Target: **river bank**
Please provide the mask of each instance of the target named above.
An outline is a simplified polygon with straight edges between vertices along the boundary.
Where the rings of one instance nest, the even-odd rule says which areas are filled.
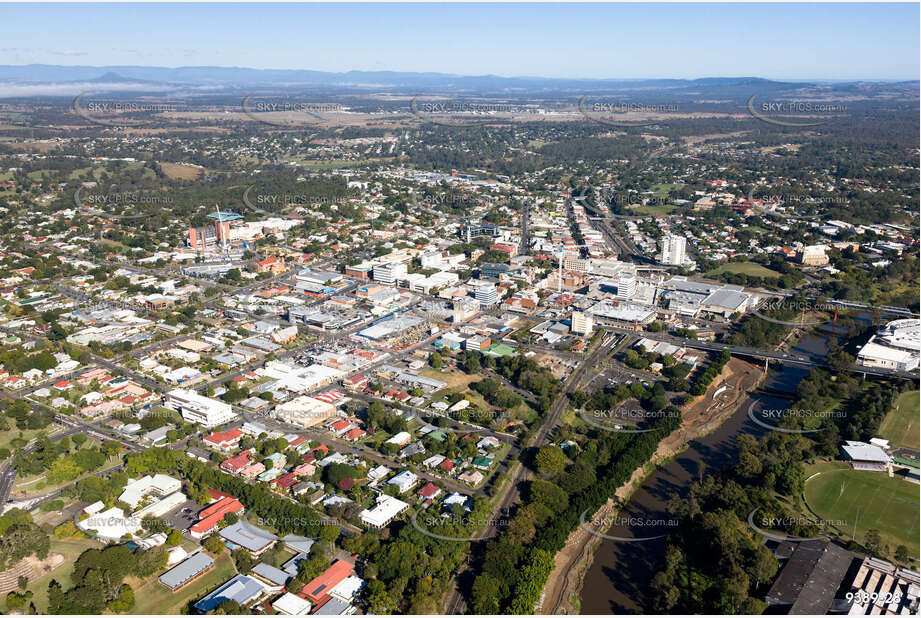
[[[765,374],[763,369],[734,357],[724,368],[705,394],[686,406],[681,426],[661,441],[650,462],[635,471],[632,477],[587,521],[610,521],[621,512],[621,508],[652,474],[668,464],[687,447],[688,442],[711,433],[737,412],[749,393],[763,381]],[[589,571],[603,539],[581,526],[572,532],[565,547],[555,555],[555,568],[547,580],[537,614],[579,614],[579,595],[585,576]]]

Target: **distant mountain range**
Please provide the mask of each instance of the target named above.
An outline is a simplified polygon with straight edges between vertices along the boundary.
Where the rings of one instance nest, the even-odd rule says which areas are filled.
[[[782,82],[753,77],[682,79],[568,79],[535,77],[467,76],[438,73],[375,71],[328,72],[307,70],[256,69],[235,67],[217,67],[69,66],[34,64],[20,66],[0,65],[0,97],[75,94],[86,90],[129,91],[219,92],[254,88],[293,89],[332,88],[354,91],[376,91],[457,92],[510,95],[527,92],[562,93],[639,92],[653,90],[681,95],[740,96],[757,91],[763,93],[818,88],[842,92],[858,90],[895,89],[917,92],[919,82],[803,82]]]

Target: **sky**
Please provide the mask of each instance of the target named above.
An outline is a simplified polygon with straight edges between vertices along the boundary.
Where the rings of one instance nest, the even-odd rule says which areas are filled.
[[[919,80],[919,4],[685,4],[28,4],[0,4],[0,20],[4,25],[0,46],[0,64],[191,66],[224,66],[332,71],[379,70],[485,75],[587,78],[683,78],[748,76],[793,80]]]

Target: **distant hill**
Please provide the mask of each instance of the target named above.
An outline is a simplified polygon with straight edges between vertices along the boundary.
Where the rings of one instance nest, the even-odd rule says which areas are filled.
[[[233,91],[256,87],[270,87],[284,89],[311,88],[333,88],[347,90],[386,90],[412,92],[428,92],[433,91],[475,93],[512,96],[525,93],[568,94],[613,92],[622,93],[653,91],[678,95],[697,95],[737,97],[756,92],[767,94],[821,86],[825,89],[848,91],[882,88],[893,88],[894,84],[864,82],[834,83],[817,80],[813,82],[784,82],[752,77],[707,77],[696,79],[569,79],[534,77],[505,77],[493,75],[466,76],[440,73],[379,71],[328,72],[308,70],[258,69],[235,67],[177,67],[107,66],[101,67],[34,64],[21,66],[0,65],[0,82],[23,84],[98,84],[125,85],[134,84],[184,89],[200,88]],[[918,81],[901,84],[908,89],[917,89]]]

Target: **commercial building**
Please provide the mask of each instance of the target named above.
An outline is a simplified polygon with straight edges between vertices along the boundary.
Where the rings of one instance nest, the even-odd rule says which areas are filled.
[[[598,319],[619,324],[638,325],[643,325],[653,322],[657,314],[653,308],[625,303],[618,303],[614,304],[606,302],[600,302],[587,310],[587,313]]]
[[[407,264],[399,262],[390,262],[374,266],[373,271],[373,277],[374,281],[385,285],[394,285],[399,279],[407,277]]]
[[[465,340],[464,344],[465,350],[472,350],[481,351],[486,349],[492,344],[490,337],[481,335],[474,335]]]
[[[809,246],[804,246],[799,253],[799,260],[803,265],[816,266],[823,266],[829,264],[829,259],[826,253],[827,246],[823,245],[813,245]]]
[[[886,369],[901,371],[917,371],[921,360],[921,320],[915,319],[901,319],[889,323],[870,339],[859,352],[857,356],[857,363],[866,367]]]
[[[295,279],[299,284],[302,283],[314,286],[328,286],[339,282],[343,279],[341,274],[333,271],[317,271],[305,268],[301,270],[295,275]]]
[[[477,223],[469,223],[462,226],[460,232],[460,236],[465,239],[468,243],[472,241],[472,239],[481,236],[486,236],[497,237],[501,234],[499,227],[494,224],[483,222]]]
[[[184,419],[189,422],[201,424],[205,427],[210,428],[236,420],[237,416],[229,404],[203,396],[194,391],[185,389],[175,389],[168,392],[165,403],[166,407],[179,411]]]
[[[336,415],[336,406],[330,403],[312,397],[300,396],[276,406],[274,413],[277,419],[299,427],[306,428],[322,423]]]
[[[600,290],[614,294],[616,300],[629,300],[634,298],[637,290],[637,279],[635,273],[624,272],[619,274],[617,277],[603,280],[600,283]]]

